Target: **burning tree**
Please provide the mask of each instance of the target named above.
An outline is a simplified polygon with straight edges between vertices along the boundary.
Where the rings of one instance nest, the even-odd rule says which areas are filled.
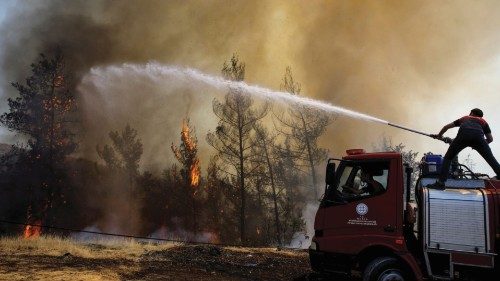
[[[289,109],[287,118],[283,114],[277,117],[283,129],[279,128],[280,132],[288,138],[290,142],[290,147],[298,161],[297,164],[308,170],[312,183],[315,199],[319,198],[318,187],[318,177],[316,171],[316,166],[324,161],[327,153],[326,149],[318,147],[317,142],[318,138],[325,132],[327,126],[331,120],[329,116],[317,110],[304,106],[299,105]],[[293,95],[299,95],[301,91],[301,85],[294,81],[291,68],[287,66],[281,89],[288,92]]]
[[[70,118],[76,107],[70,76],[65,69],[65,62],[62,54],[58,53],[50,59],[41,53],[37,62],[31,65],[31,75],[26,80],[26,84],[12,83],[13,87],[18,91],[19,96],[8,99],[9,111],[0,116],[0,122],[10,130],[21,134],[26,137],[27,142],[24,149],[17,149],[17,174],[31,195],[30,201],[26,211],[28,224],[38,224],[55,219],[54,208],[64,203],[64,163],[67,156],[76,150],[77,146],[73,139],[73,135],[70,129]],[[41,231],[39,227],[33,226],[26,226],[24,233],[25,237],[38,236]]]
[[[220,161],[232,168],[235,173],[231,174],[230,170],[225,172],[234,179],[238,188],[238,193],[237,197],[233,198],[233,204],[239,211],[239,224],[240,240],[243,244],[247,243],[246,226],[247,183],[250,171],[252,167],[250,161],[253,156],[251,149],[253,144],[252,139],[254,132],[254,125],[267,115],[268,109],[267,105],[257,110],[252,108],[253,100],[239,89],[232,87],[226,95],[223,103],[215,99],[213,100],[213,110],[215,114],[219,119],[218,125],[215,132],[209,132],[207,136],[207,142],[217,150]],[[225,62],[222,69],[222,73],[226,79],[237,81],[243,81],[245,73],[245,65],[239,61],[236,55],[233,55],[229,64]]]
[[[197,154],[198,150],[197,145],[197,138],[193,134],[193,130],[190,128],[189,119],[185,119],[183,122],[181,132],[181,143],[178,148],[172,142],[171,147],[176,159],[182,164],[181,174],[184,184],[186,194],[184,194],[190,202],[191,208],[191,212],[192,230],[196,233],[198,230],[198,216],[197,211],[198,203],[197,197],[199,197],[200,173],[200,162]]]
[[[194,189],[193,193],[196,193],[196,189],[198,188],[200,181],[200,162],[197,156],[197,141],[196,137],[192,135],[192,130],[189,125],[189,119],[183,120],[181,135],[181,143],[179,147],[176,147],[172,142],[171,148],[177,160],[181,163],[183,167],[182,172],[183,177],[188,185]]]

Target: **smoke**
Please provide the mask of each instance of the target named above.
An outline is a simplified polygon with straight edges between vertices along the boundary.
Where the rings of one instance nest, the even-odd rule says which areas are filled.
[[[219,73],[222,62],[236,52],[247,65],[246,82],[278,90],[286,66],[291,66],[307,97],[323,100],[427,132],[437,132],[441,126],[468,112],[471,107],[482,107],[487,117],[496,114],[496,104],[491,102],[500,86],[482,77],[499,73],[486,72],[492,63],[498,63],[500,14],[496,1],[436,1],[423,3],[419,1],[211,1],[48,1],[19,1],[9,11],[1,27],[2,35],[0,53],[0,99],[15,95],[8,82],[24,80],[38,52],[50,53],[59,47],[66,56],[69,69],[78,81],[94,67],[127,63],[143,64],[153,60],[163,64],[183,65],[214,74]],[[128,123],[138,130],[145,147],[142,167],[149,170],[160,169],[168,160],[170,142],[178,140],[182,118],[189,115],[198,135],[202,162],[209,152],[203,137],[207,130],[215,128],[216,121],[211,114],[212,91],[202,88],[186,89],[175,83],[153,83],[139,79],[116,82],[101,95],[89,85],[82,85],[78,93],[84,132],[79,154],[95,160],[95,145],[108,142],[107,133],[111,130],[120,130]],[[418,151],[445,150],[440,144],[380,125],[366,126],[358,121],[338,117],[322,140],[322,145],[337,155],[347,148],[367,146],[384,133]],[[8,108],[4,101],[0,106],[2,113]],[[0,135],[4,143],[9,137]],[[480,95],[485,88],[488,95]]]
[[[312,5],[304,15],[308,19],[303,26],[303,51],[309,50],[306,55],[298,56],[301,80],[308,82],[303,86],[306,93],[313,93],[318,98],[412,127],[435,133],[444,125],[465,114],[475,106],[490,108],[488,99],[479,92],[471,90],[473,85],[464,80],[474,69],[482,67],[498,54],[500,37],[496,27],[500,22],[499,13],[494,1],[471,2],[463,1],[436,1],[423,4],[418,1],[336,1],[326,4]],[[330,134],[335,135],[335,131],[342,131],[335,139],[336,151],[351,147],[365,147],[370,140],[384,132],[424,152],[433,148],[444,149],[431,141],[408,133],[376,126],[367,127],[348,120],[339,120],[330,129]]]
[[[277,89],[286,65],[292,66],[297,80],[302,82],[303,90],[311,97],[327,101],[401,124],[410,124],[417,129],[424,124],[428,127],[436,117],[421,117],[423,111],[442,112],[448,110],[455,115],[469,110],[471,100],[467,91],[456,92],[467,72],[481,66],[497,54],[500,36],[496,29],[500,20],[494,1],[471,2],[463,1],[421,3],[417,1],[335,2],[319,2],[311,3],[283,1],[256,2],[250,1],[206,1],[200,2],[170,1],[57,1],[28,1],[11,9],[1,30],[4,35],[1,62],[4,79],[2,87],[4,96],[13,94],[6,82],[21,80],[38,52],[47,52],[58,46],[65,52],[70,67],[79,78],[93,66],[127,62],[144,63],[152,59],[162,63],[189,66],[211,73],[218,73],[222,62],[236,51],[247,64],[247,82]],[[331,128],[323,143],[337,153],[347,147],[366,144],[366,137],[381,134],[381,130],[389,130],[391,135],[397,136],[404,133],[376,126],[359,131],[360,124],[350,120],[339,119]],[[186,101],[182,102],[173,116],[181,116],[194,107]],[[474,105],[488,107],[487,100],[475,99]],[[449,105],[450,98],[462,105],[463,109]],[[438,121],[445,123],[450,119],[442,116]],[[126,109],[134,115],[134,104]],[[181,122],[169,120],[168,125]],[[438,130],[437,124],[428,130]],[[354,134],[361,140],[351,140]],[[332,136],[336,145],[332,146]]]
[[[155,231],[149,235],[150,238],[161,239],[165,239],[175,241],[183,241],[205,243],[219,243],[217,235],[213,233],[205,231],[198,233],[194,233],[183,229],[182,227],[177,226],[172,229],[166,227],[162,227]]]
[[[305,232],[298,232],[294,234],[292,239],[287,247],[293,248],[297,248],[306,249],[310,246],[311,239],[314,235],[314,224],[315,216],[319,206],[319,202],[308,202],[304,207],[302,211],[302,217],[305,222]]]

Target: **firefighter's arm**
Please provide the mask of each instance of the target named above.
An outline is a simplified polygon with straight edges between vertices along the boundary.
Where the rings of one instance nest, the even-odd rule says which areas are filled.
[[[490,143],[493,141],[493,138],[491,133],[487,133],[486,135],[485,133],[486,140],[489,144]]]
[[[445,132],[449,129],[450,129],[457,126],[455,124],[453,121],[452,123],[450,123],[444,126],[441,130],[438,135],[439,138],[441,138]]]

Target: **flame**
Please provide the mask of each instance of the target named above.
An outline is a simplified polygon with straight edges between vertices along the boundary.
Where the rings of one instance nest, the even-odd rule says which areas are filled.
[[[196,159],[190,168],[190,179],[191,179],[190,183],[192,187],[196,187],[199,185],[200,177],[200,172],[199,159]]]
[[[191,130],[189,126],[189,120],[184,119],[183,122],[181,134],[181,139],[185,146],[188,153],[191,154],[191,153],[195,155],[197,148],[197,144],[195,140],[191,135]],[[191,165],[190,166],[189,176],[190,180],[190,185],[193,187],[198,187],[200,179],[200,175],[201,171],[200,170],[199,159],[195,156]]]
[[[181,133],[181,139],[184,144],[185,144],[188,151],[194,151],[197,147],[197,145],[193,138],[192,138],[190,134],[191,129],[189,127],[188,120],[184,119],[183,122]]]
[[[218,234],[214,232],[211,232],[210,235],[209,243],[214,244],[218,244],[220,243],[220,239]]]
[[[41,226],[41,221],[39,220],[35,220],[32,224],[26,225],[23,233],[23,237],[26,239],[31,238],[35,238],[39,237],[41,233],[41,229],[40,224]]]
[[[183,121],[181,133],[181,141],[182,143],[180,149],[172,144],[171,148],[175,156],[179,161],[185,165],[188,170],[188,181],[191,187],[196,188],[199,186],[200,182],[201,169],[200,168],[200,161],[197,156],[197,142],[196,138],[191,135],[192,130],[189,126],[189,119],[184,119]]]
[[[57,75],[53,80],[53,86],[55,87],[59,87],[63,86],[64,80],[64,76],[62,75]]]

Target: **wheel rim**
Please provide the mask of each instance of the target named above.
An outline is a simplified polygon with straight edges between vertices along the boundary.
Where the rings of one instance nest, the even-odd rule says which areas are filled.
[[[404,278],[402,274],[399,270],[391,269],[389,269],[385,271],[379,276],[378,281],[404,281]]]

